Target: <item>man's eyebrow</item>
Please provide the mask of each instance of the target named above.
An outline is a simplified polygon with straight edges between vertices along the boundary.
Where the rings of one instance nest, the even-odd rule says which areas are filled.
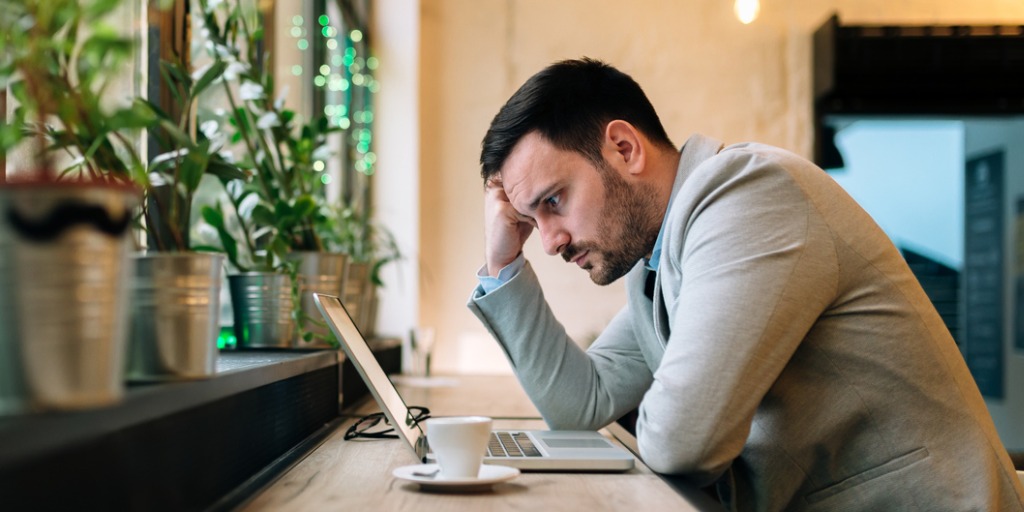
[[[560,185],[556,183],[550,185],[544,189],[536,196],[534,200],[530,202],[528,206],[530,212],[536,211],[542,201],[543,201],[549,197],[551,193],[552,193],[560,187]]]

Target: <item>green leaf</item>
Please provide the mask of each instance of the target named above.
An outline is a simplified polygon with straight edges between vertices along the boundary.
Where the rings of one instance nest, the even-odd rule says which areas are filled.
[[[89,2],[83,2],[84,10],[84,20],[96,20],[104,17],[122,4],[122,0],[93,0]]]
[[[219,154],[212,154],[206,171],[217,178],[223,183],[235,180],[244,180],[249,176],[236,165],[225,161]]]
[[[216,229],[224,251],[232,265],[241,270],[245,270],[238,260],[238,243],[228,230],[225,222],[223,212],[219,203],[215,207],[205,206],[201,209],[201,215],[204,221]]]
[[[260,225],[267,226],[272,226],[276,225],[276,217],[273,211],[270,210],[266,205],[261,203],[255,206],[252,212],[252,221]]]
[[[190,194],[196,191],[207,168],[210,158],[209,147],[210,141],[204,141],[189,150],[179,171],[180,173],[179,178],[180,182]]]
[[[158,117],[149,104],[141,100],[135,100],[130,107],[120,109],[110,114],[107,120],[109,129],[113,131],[119,131],[127,129],[135,129],[148,127],[157,122]]]
[[[274,237],[270,243],[268,249],[269,252],[276,256],[281,261],[285,261],[290,250],[286,243],[279,237]]]
[[[174,123],[167,119],[161,119],[158,123],[158,128],[164,133],[170,136],[172,142],[180,147],[190,147],[193,145],[192,140],[188,134],[183,131]]]
[[[274,205],[274,211],[275,225],[281,225],[279,224],[290,225],[295,223],[293,208],[285,200],[277,199]]]
[[[227,68],[227,63],[218,59],[216,62],[211,65],[195,84],[190,94],[192,98],[196,98],[203,91],[218,78],[222,77],[224,72]]]
[[[166,61],[161,61],[159,65],[160,73],[163,81],[174,97],[175,101],[179,104],[184,103],[184,99],[179,89],[178,84],[182,82],[179,79],[181,73],[179,69],[176,65]],[[170,118],[165,115],[164,117]]]
[[[303,219],[312,217],[317,210],[317,204],[310,195],[306,194],[301,196],[297,199],[293,208],[293,214],[298,218]]]

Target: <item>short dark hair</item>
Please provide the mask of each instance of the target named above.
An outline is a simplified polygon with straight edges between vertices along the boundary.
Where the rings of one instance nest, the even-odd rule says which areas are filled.
[[[576,151],[599,166],[603,161],[601,153],[602,139],[607,122],[618,119],[629,122],[659,146],[675,148],[665,131],[656,112],[639,85],[628,75],[603,62],[588,58],[561,61],[551,65],[529,78],[512,96],[494,117],[482,143],[481,162],[481,175],[485,182],[499,171],[519,139],[535,130],[558,149]]]

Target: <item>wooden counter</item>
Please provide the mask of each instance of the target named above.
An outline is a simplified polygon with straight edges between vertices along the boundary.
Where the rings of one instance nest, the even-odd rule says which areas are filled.
[[[468,494],[422,492],[418,485],[393,478],[392,471],[397,467],[418,463],[408,446],[398,439],[377,439],[343,440],[344,431],[358,416],[353,416],[327,437],[324,442],[240,508],[247,511],[361,510],[365,511],[442,510],[596,511],[601,510],[707,510],[716,506],[701,492],[687,496],[638,461],[635,469],[622,473],[581,473],[525,472],[513,480],[496,485],[491,492]],[[408,404],[428,406],[434,416],[476,414],[493,416],[498,428],[545,428],[536,410],[513,377],[497,376],[460,376],[456,377],[436,377],[423,382],[403,380],[399,387]],[[359,415],[378,410],[374,402],[368,400],[353,412]],[[617,435],[629,435],[620,429]]]

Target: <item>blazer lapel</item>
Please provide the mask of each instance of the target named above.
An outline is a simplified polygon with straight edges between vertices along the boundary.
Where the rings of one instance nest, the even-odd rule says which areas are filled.
[[[723,143],[718,140],[698,134],[694,134],[685,143],[682,149],[667,213],[663,223],[673,214],[671,206],[680,189],[693,170],[705,161],[718,153],[723,147]],[[662,346],[666,344],[671,331],[667,298],[673,303],[678,295],[678,288],[681,282],[666,282],[666,273],[659,271],[664,267],[666,258],[674,257],[675,255],[662,252],[662,256],[652,298],[653,316],[653,326],[656,334]],[[668,239],[676,234],[666,232],[662,241],[662,248],[666,244]],[[670,297],[666,297],[664,292],[668,293]]]

